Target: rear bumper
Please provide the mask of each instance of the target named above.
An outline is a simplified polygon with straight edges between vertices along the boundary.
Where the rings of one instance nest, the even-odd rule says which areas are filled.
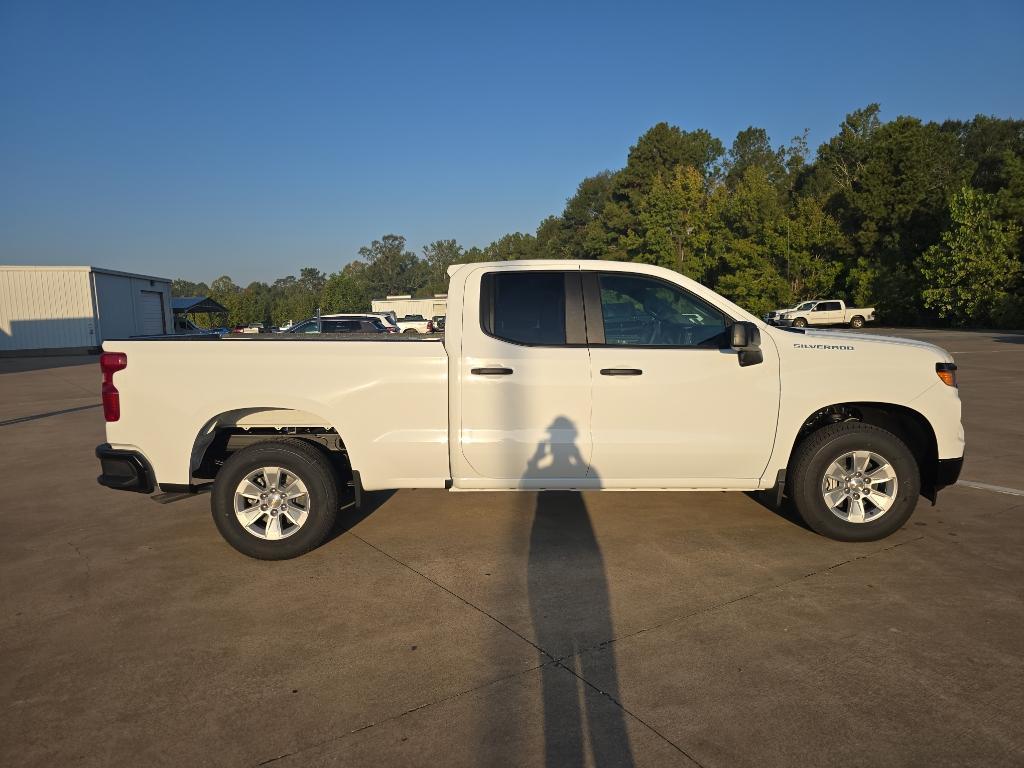
[[[105,443],[97,446],[95,453],[101,464],[101,474],[96,478],[99,484],[112,489],[130,491],[149,494],[155,490],[155,480],[152,469],[144,457],[136,451],[115,449]]]
[[[937,465],[935,486],[937,490],[953,485],[957,482],[961,472],[963,464],[963,457],[951,459],[939,459]]]

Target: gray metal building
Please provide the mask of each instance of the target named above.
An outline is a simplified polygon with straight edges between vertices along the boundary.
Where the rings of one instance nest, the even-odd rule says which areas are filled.
[[[171,283],[169,279],[86,266],[57,267],[37,266],[0,266],[0,356],[35,354],[71,354],[95,351],[105,339],[158,335],[173,332],[171,305]]]

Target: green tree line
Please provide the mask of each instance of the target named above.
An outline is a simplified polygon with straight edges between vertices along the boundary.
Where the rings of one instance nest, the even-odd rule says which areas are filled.
[[[810,155],[805,135],[775,146],[764,129],[753,126],[739,132],[729,147],[705,130],[687,131],[663,122],[652,127],[630,148],[624,168],[584,178],[562,212],[542,220],[534,233],[511,233],[484,247],[465,248],[454,240],[435,241],[414,254],[400,235],[387,235],[360,249],[358,258],[329,276],[310,266],[270,284],[255,282],[242,289],[225,275],[209,285],[175,281],[175,295],[211,295],[230,309],[232,323],[300,320],[316,312],[368,310],[370,298],[396,293],[427,295],[445,291],[447,265],[460,262],[539,258],[608,259],[661,265],[694,278],[757,314],[815,297],[837,297],[857,305],[875,305],[881,321],[896,324],[929,323],[1024,328],[1024,228],[1024,121],[983,116],[967,121],[926,122],[905,115],[883,123],[877,103],[848,114],[837,133]]]

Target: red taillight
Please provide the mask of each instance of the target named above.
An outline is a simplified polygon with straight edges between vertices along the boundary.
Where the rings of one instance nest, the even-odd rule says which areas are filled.
[[[113,374],[127,367],[127,357],[125,353],[107,352],[100,355],[100,365],[103,377],[102,381],[101,394],[105,420],[109,422],[119,421],[120,416],[119,393],[113,383]]]

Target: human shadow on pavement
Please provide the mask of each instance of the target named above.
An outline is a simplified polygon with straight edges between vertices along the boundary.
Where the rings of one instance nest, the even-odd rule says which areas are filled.
[[[536,642],[542,652],[542,696],[546,766],[564,768],[584,765],[590,758],[596,766],[632,766],[634,762],[625,721],[626,714],[620,705],[614,649],[609,646],[597,652],[586,652],[614,638],[608,585],[603,558],[583,496],[576,490],[538,492],[531,532],[528,563],[528,595]],[[586,462],[577,445],[575,424],[565,417],[557,417],[549,427],[547,436],[529,461],[524,479],[580,477]]]

